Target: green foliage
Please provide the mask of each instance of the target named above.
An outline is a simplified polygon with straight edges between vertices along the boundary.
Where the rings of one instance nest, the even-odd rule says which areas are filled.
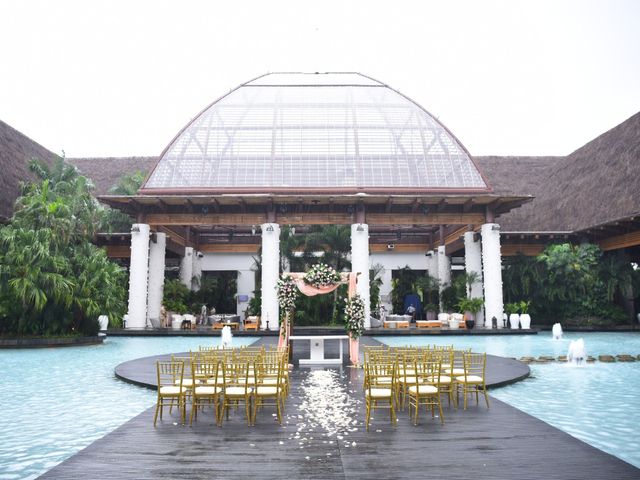
[[[482,308],[484,304],[483,298],[462,298],[458,303],[458,307],[460,312],[469,312],[473,314],[477,314]]]
[[[504,307],[505,313],[510,314],[514,314],[518,313],[520,306],[519,302],[515,302],[511,303],[508,303],[504,305]]]
[[[105,252],[90,243],[103,211],[91,194],[92,185],[86,178],[79,175],[76,169],[59,160],[50,168],[41,162],[33,161],[29,167],[43,180],[39,182],[23,185],[23,194],[16,202],[14,215],[10,224],[0,228],[0,329],[2,333],[25,335],[62,335],[70,333],[95,334],[99,328],[97,318],[100,314],[108,314],[113,324],[120,320],[125,311],[126,275],[122,269],[107,259]]]
[[[379,308],[380,302],[380,289],[383,282],[382,279],[382,274],[384,270],[383,266],[379,264],[375,264],[370,272],[369,280],[370,292],[370,312],[377,312]]]
[[[136,195],[145,180],[146,172],[142,171],[137,171],[131,174],[125,174],[120,177],[116,185],[112,186],[109,190],[111,194],[132,196]]]
[[[441,294],[441,298],[444,311],[448,312],[452,312],[456,311],[460,302],[461,301],[467,298],[467,284],[472,283],[475,279],[475,277],[465,274],[460,274],[453,277],[451,284],[444,288]]]
[[[191,292],[179,279],[165,280],[163,294],[163,303],[167,311],[182,314],[187,313],[188,309],[187,304]]]
[[[515,312],[526,313],[530,310],[537,322],[550,324],[559,321],[575,325],[618,324],[629,318],[620,306],[625,301],[630,301],[634,293],[635,272],[628,258],[616,253],[603,253],[596,245],[588,244],[574,245],[566,243],[551,245],[537,257],[518,256],[505,259],[505,267],[503,276],[504,296],[509,302],[518,304]]]

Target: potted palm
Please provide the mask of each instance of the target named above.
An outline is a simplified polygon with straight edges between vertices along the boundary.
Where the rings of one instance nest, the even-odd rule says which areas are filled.
[[[482,298],[464,298],[459,301],[458,306],[461,311],[465,312],[465,322],[467,329],[471,329],[475,326],[476,316],[482,308],[484,303]]]
[[[531,318],[528,312],[530,305],[531,301],[519,301],[520,321],[520,325],[522,329],[530,329],[531,323]]]
[[[439,308],[439,306],[435,304],[429,303],[425,305],[424,310],[426,314],[426,319],[429,320],[436,320]]]
[[[520,315],[517,313],[520,309],[520,303],[507,303],[505,306],[505,310],[508,315],[509,313],[509,323],[511,329],[518,329],[520,321]]]

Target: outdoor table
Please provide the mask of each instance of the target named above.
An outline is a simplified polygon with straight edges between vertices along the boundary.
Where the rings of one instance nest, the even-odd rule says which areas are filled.
[[[293,341],[298,340],[306,340],[310,341],[310,358],[299,360],[300,365],[319,364],[342,364],[343,350],[343,344],[342,340],[346,340],[350,337],[346,335],[310,335],[306,336],[302,335],[293,335],[288,338]],[[336,338],[339,342],[339,358],[335,359],[329,359],[325,358],[324,345],[324,340],[330,340]]]

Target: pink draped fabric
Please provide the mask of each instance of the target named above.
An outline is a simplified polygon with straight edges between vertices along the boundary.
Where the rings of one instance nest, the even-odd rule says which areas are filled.
[[[350,360],[353,365],[358,365],[359,363],[359,339],[355,339],[350,337],[349,340],[349,352]]]

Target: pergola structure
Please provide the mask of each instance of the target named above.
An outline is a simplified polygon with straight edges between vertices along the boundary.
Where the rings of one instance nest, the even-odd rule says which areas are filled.
[[[262,322],[277,326],[278,314],[275,286],[279,273],[279,245],[280,225],[292,225],[302,234],[308,225],[327,224],[351,225],[352,271],[360,273],[358,292],[369,305],[369,252],[419,246],[427,256],[427,269],[445,285],[450,281],[449,254],[465,246],[465,268],[482,278],[471,289],[470,295],[485,297],[486,318],[503,316],[499,226],[496,217],[531,200],[531,196],[503,196],[495,194],[468,152],[450,131],[419,105],[386,85],[358,73],[333,74],[268,74],[243,84],[203,110],[170,142],[136,196],[101,196],[102,201],[135,217],[131,240],[129,328],[144,327],[148,319],[159,315],[164,275],[164,258],[167,239],[184,251],[181,276],[190,283],[194,257],[220,251],[255,252],[262,247]]]

